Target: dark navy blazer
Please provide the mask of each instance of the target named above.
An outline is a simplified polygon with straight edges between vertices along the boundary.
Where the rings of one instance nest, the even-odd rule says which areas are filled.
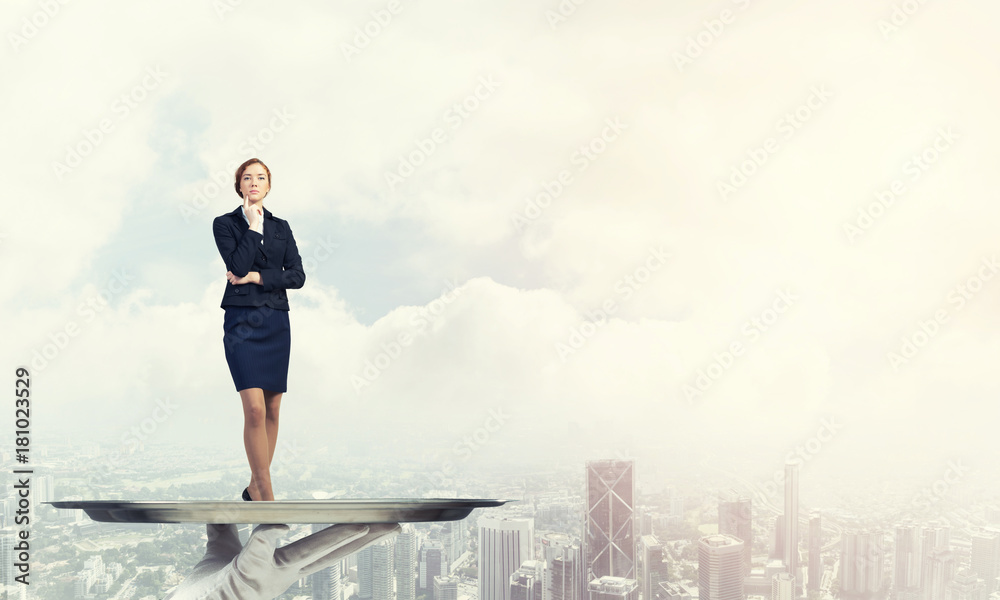
[[[264,218],[263,235],[251,230],[242,213],[242,205],[232,212],[215,218],[213,222],[213,232],[217,246],[228,270],[238,277],[245,277],[250,270],[260,272],[262,284],[250,283],[235,285],[227,282],[221,306],[267,306],[280,310],[289,310],[286,289],[297,289],[302,287],[305,281],[305,275],[295,241],[287,221],[273,216],[269,210],[263,209]]]

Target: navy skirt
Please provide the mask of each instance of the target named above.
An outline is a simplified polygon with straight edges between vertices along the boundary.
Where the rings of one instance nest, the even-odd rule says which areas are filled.
[[[286,392],[290,349],[290,330],[287,310],[279,310],[266,306],[256,307],[226,306],[224,320],[224,342],[226,359],[237,391],[252,388],[260,388],[267,391]]]

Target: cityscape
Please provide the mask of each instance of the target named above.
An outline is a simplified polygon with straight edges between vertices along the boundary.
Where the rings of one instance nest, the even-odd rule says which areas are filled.
[[[417,497],[492,497],[511,501],[499,508],[477,509],[462,521],[403,524],[401,534],[368,547],[330,567],[300,580],[280,597],[291,600],[928,600],[997,600],[1000,571],[1000,508],[965,496],[930,504],[914,495],[906,511],[853,511],[848,506],[810,507],[800,501],[801,460],[787,460],[782,468],[780,494],[775,488],[720,476],[690,475],[663,486],[644,484],[643,460],[625,457],[583,460],[544,471],[511,466],[488,473],[471,470],[445,482],[415,459],[392,465],[385,459],[359,456],[337,458],[338,469],[323,466],[326,447],[283,463],[276,479],[287,483],[286,498]],[[182,467],[202,451],[132,446],[114,451],[91,444],[46,452],[46,465],[33,480],[31,586],[13,585],[16,499],[12,483],[6,485],[0,529],[0,576],[7,598],[148,600],[169,593],[204,555],[205,527],[186,524],[125,524],[93,522],[80,510],[56,509],[45,503],[61,499],[235,499],[218,495],[221,489],[238,489],[244,472],[240,455],[220,455],[214,470],[191,475]],[[293,525],[283,545],[320,530],[326,525]],[[113,455],[114,474],[85,466],[99,464]],[[239,532],[244,543],[250,530],[244,525]],[[12,456],[5,452],[4,465],[12,467]],[[155,473],[148,466],[152,456],[157,456]],[[317,483],[334,480],[334,488]]]

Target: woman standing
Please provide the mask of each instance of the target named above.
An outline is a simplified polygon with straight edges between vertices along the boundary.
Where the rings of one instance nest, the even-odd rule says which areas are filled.
[[[262,204],[270,189],[270,170],[258,159],[252,158],[240,165],[235,173],[235,190],[244,203],[233,212],[214,218],[213,231],[218,249],[227,267],[227,283],[221,306],[225,310],[223,338],[226,358],[234,383],[242,401],[244,416],[244,442],[251,472],[250,483],[243,492],[243,500],[274,500],[269,471],[276,445],[281,397],[286,390],[290,348],[290,333],[286,290],[302,288],[305,278],[302,263],[288,222],[273,216]]]

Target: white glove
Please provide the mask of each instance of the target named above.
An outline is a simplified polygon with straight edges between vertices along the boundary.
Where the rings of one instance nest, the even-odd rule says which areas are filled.
[[[290,527],[283,524],[262,524],[254,528],[246,545],[241,547],[235,525],[206,524],[208,540],[205,556],[185,579],[165,600],[272,600],[284,592],[296,581],[328,566],[374,543],[398,534],[402,530],[398,523],[342,524],[333,525],[278,549],[277,542]]]

